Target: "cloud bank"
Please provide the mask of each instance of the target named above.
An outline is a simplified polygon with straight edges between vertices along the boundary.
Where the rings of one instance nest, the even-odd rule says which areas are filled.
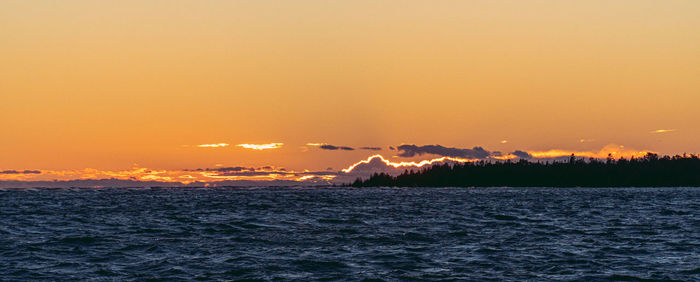
[[[594,158],[603,159],[609,157],[617,158],[644,157],[649,151],[638,151],[611,144],[598,151],[575,151],[556,149],[543,151],[525,150],[515,150],[509,153],[490,151],[478,146],[470,149],[452,148],[439,145],[402,145],[395,149],[400,157],[414,157],[426,154],[438,156],[434,158],[398,161],[377,154],[348,165],[345,169],[337,171],[330,169],[313,171],[288,169],[270,165],[257,167],[241,166],[222,166],[218,167],[172,170],[160,170],[136,167],[126,170],[114,171],[93,169],[71,170],[30,170],[10,169],[0,171],[0,181],[5,181],[6,186],[21,185],[16,183],[27,181],[35,181],[35,185],[53,186],[49,181],[68,181],[79,180],[82,185],[89,183],[102,183],[106,185],[94,185],[107,187],[116,180],[131,181],[126,183],[141,183],[145,185],[149,183],[170,183],[175,186],[180,185],[203,185],[207,183],[228,183],[232,185],[241,181],[258,181],[256,185],[260,185],[260,181],[283,181],[278,183],[320,184],[341,183],[349,183],[359,177],[365,178],[376,172],[398,174],[407,169],[418,169],[438,164],[480,161],[506,161],[514,159],[549,160],[566,161],[572,154],[579,158]],[[323,146],[331,146],[336,148],[322,150],[345,150],[340,146],[317,144],[319,148]],[[105,180],[101,182],[91,182],[87,180]],[[71,183],[75,182],[66,182],[60,185]]]

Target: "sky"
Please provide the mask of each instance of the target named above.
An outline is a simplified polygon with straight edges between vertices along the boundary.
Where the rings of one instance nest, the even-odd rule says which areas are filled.
[[[178,171],[178,175],[190,175],[189,170],[243,167],[260,171],[336,172],[377,154],[392,162],[429,160],[444,157],[470,159],[467,149],[483,148],[492,159],[520,151],[535,157],[552,153],[603,156],[610,152],[626,152],[627,156],[649,151],[665,154],[700,153],[700,31],[700,1],[411,1],[186,1],[180,0],[158,1],[26,1],[0,0],[0,179],[36,179],[108,177],[127,171],[142,178],[144,171]],[[261,151],[238,144],[277,144]],[[415,145],[421,153],[396,149],[403,145]]]

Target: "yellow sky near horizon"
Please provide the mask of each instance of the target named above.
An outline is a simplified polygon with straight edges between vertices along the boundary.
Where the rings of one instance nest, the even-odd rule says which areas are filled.
[[[374,146],[385,148],[402,144],[434,144],[462,148],[479,146],[496,151],[565,149],[596,152],[610,143],[669,154],[700,152],[700,16],[700,1],[246,1],[7,1],[0,4],[0,169],[127,169],[136,164],[149,168],[172,169],[212,167],[218,164],[255,166],[272,165],[300,170],[339,169],[375,153],[368,151],[325,151],[303,146],[311,141],[353,147]],[[243,143],[276,143],[285,143],[281,149],[256,151],[234,146]],[[199,148],[198,144],[231,143],[227,148]]]

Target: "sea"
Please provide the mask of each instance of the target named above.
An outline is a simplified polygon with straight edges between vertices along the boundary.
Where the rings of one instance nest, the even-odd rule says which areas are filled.
[[[492,280],[537,281],[562,280],[585,281],[634,280],[700,281],[700,188],[360,188],[338,187],[220,187],[216,188],[122,188],[0,189],[0,280],[321,280],[449,280],[488,281]]]

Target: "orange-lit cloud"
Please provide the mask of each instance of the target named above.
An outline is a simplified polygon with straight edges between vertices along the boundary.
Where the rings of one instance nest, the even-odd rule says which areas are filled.
[[[232,167],[190,170],[192,172],[210,180],[278,180],[301,181],[315,180],[328,181],[332,180],[337,176],[338,172],[322,171],[307,171],[309,170],[299,171],[287,170],[283,168],[277,168],[269,166],[258,168]]]
[[[315,177],[316,176],[310,175],[304,175],[306,176],[302,176],[296,179],[298,181],[302,181],[311,179]]]
[[[110,179],[139,180],[144,181],[153,180],[167,182],[171,182],[176,181],[175,178],[183,173],[179,171],[156,170],[145,168],[135,167],[129,170],[113,171],[88,168],[79,170],[42,170],[41,173],[28,174],[26,173],[10,175],[0,175],[0,180],[19,180],[23,181],[42,180],[64,180],[87,179]]]
[[[657,130],[651,131],[649,132],[655,134],[662,133],[668,133],[676,131],[676,129],[659,129]]]
[[[449,157],[445,157],[437,158],[429,160],[424,160],[417,162],[412,161],[410,162],[392,162],[386,159],[381,155],[377,154],[370,157],[366,159],[353,164],[346,168],[341,170],[346,173],[352,172],[357,166],[364,164],[368,164],[374,160],[377,159],[387,165],[395,168],[402,167],[421,167],[432,164],[440,162],[448,161],[461,162],[470,162],[478,160],[476,159],[468,159]]]
[[[276,180],[303,181],[323,181],[327,182],[335,178],[339,172],[327,171],[296,171],[266,166],[258,168],[236,167],[229,167],[198,169],[174,170],[159,170],[137,167],[127,170],[113,171],[88,168],[79,170],[44,170],[40,171],[28,170],[21,171],[17,170],[7,170],[0,174],[0,180],[29,181],[51,181],[56,180],[60,181],[81,180],[120,180],[143,181],[155,181],[174,184],[181,183],[187,184],[195,182],[213,182],[229,180],[251,180],[255,181]]]
[[[595,152],[587,151],[575,151],[554,149],[545,151],[529,151],[527,152],[536,158],[555,158],[569,156],[573,154],[578,157],[597,158],[607,158],[609,154],[614,158],[619,158],[642,157],[652,151],[646,150],[641,151],[637,150],[627,149],[622,145],[609,144],[599,151]]]
[[[319,146],[326,145],[326,143],[306,143],[307,146]]]
[[[500,142],[501,144],[505,144],[508,143],[508,140],[501,140]]]
[[[269,143],[265,144],[239,144],[235,146],[246,148],[249,149],[257,150],[276,149],[281,147],[285,144],[283,143]]]
[[[494,159],[501,160],[509,160],[514,159],[519,157],[513,154],[506,154],[508,155],[495,156],[491,157]]]
[[[217,144],[205,144],[197,145],[197,147],[208,148],[212,148],[225,147],[230,145],[226,143],[219,143]]]

